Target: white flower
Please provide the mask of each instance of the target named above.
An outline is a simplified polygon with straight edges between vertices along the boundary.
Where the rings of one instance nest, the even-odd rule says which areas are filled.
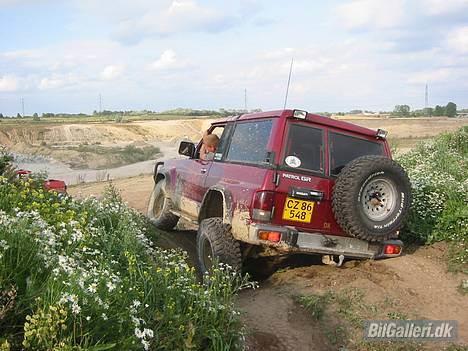
[[[87,289],[87,291],[89,291],[91,293],[96,293],[97,289],[97,284],[95,283],[93,283],[89,285]]]
[[[73,303],[72,306],[72,313],[76,315],[80,313],[81,312],[81,308],[77,303]]]
[[[113,291],[116,287],[116,285],[112,282],[107,282],[106,285],[109,290],[109,292]]]
[[[141,302],[137,300],[134,300],[132,304],[132,305],[134,308],[138,308],[141,304]]]

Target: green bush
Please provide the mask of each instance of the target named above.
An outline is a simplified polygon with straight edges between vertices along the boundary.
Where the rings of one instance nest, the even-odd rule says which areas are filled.
[[[13,158],[11,154],[9,154],[5,148],[6,147],[0,146],[0,176],[4,176],[10,178],[13,176],[14,172],[14,168],[12,165]]]
[[[125,206],[116,192],[109,189],[103,201],[92,199],[77,201],[66,195],[43,191],[41,182],[32,179],[14,184],[0,177],[0,344],[11,345],[12,350],[143,350],[233,350],[241,348],[242,336],[239,314],[233,307],[233,294],[247,283],[223,265],[216,269],[210,279],[200,284],[193,268],[189,267],[182,252],[155,248],[146,235],[146,223],[142,216]]]
[[[398,161],[404,166],[408,173],[412,183],[413,201],[408,221],[402,235],[403,239],[423,243],[430,243],[443,240],[450,242],[450,259],[451,267],[457,270],[467,270],[468,258],[468,153],[468,127],[464,127],[457,131],[441,135],[430,142],[421,143],[410,152],[399,157]]]

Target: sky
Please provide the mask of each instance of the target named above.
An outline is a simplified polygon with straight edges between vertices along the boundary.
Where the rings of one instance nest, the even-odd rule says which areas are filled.
[[[278,109],[283,107],[291,60],[294,60],[287,107],[311,111],[392,110],[396,104],[409,104],[413,109],[425,107],[425,84],[429,86],[429,106],[444,105],[453,100],[460,108],[468,106],[468,0],[351,0],[335,1],[289,0],[251,0],[225,1],[201,0],[0,0],[0,113],[11,115],[22,112],[21,100],[24,99],[25,114],[50,112],[89,113],[99,109],[99,95],[102,95],[102,108],[110,110],[148,110],[161,111],[180,107],[201,109],[244,108],[246,91],[248,109]]]

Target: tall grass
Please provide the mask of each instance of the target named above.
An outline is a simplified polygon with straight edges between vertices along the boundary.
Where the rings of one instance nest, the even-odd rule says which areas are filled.
[[[116,192],[110,187],[103,201],[92,199],[77,201],[68,196],[44,191],[40,182],[33,179],[13,184],[0,177],[0,349],[25,350],[234,350],[242,348],[242,335],[238,312],[233,307],[233,295],[246,282],[221,265],[207,281],[200,283],[193,269],[187,265],[184,254],[180,251],[164,250],[154,247],[146,235],[146,223],[140,215],[125,206]]]
[[[411,179],[413,195],[413,202],[409,219],[403,234],[403,238],[409,241],[428,243],[444,240],[450,242],[450,267],[455,270],[468,271],[468,125],[455,132],[441,135],[430,142],[423,142],[410,152],[399,157],[398,161],[405,167]]]

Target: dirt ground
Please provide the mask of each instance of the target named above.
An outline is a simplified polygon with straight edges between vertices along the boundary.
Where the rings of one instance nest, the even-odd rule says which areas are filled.
[[[321,264],[314,256],[299,256],[288,258],[279,265],[274,273],[255,277],[259,282],[259,289],[242,291],[237,298],[237,306],[242,311],[247,333],[247,346],[249,350],[441,350],[448,346],[439,342],[374,344],[362,342],[362,321],[370,319],[424,319],[457,320],[459,324],[459,335],[457,343],[468,347],[468,296],[462,294],[458,288],[463,277],[447,272],[444,259],[447,250],[443,244],[426,247],[409,248],[403,257],[378,261],[349,261],[341,268]],[[123,198],[130,206],[144,213],[153,184],[152,176],[140,176],[113,181],[114,185],[120,190]],[[189,259],[194,261],[195,243],[195,231],[181,230],[162,234],[163,240],[168,247],[181,247],[189,253]],[[322,296],[324,313],[320,320],[314,319],[310,312],[297,302],[299,296]],[[99,196],[108,183],[102,182],[71,187],[70,192],[73,196],[80,197],[91,195]],[[257,260],[252,266],[268,266],[271,262]]]

